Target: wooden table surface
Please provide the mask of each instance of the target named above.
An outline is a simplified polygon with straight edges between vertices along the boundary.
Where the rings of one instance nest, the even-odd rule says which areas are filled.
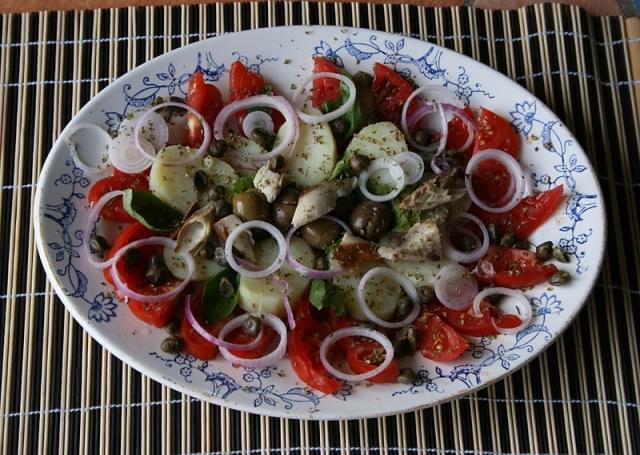
[[[0,0],[0,13],[9,13],[46,10],[59,10],[90,9],[133,6],[213,3],[213,0]],[[376,3],[407,3],[428,6],[452,6],[461,5],[474,6],[482,8],[498,8],[509,9],[532,4],[545,2],[545,0],[408,0],[372,0]],[[618,15],[622,14],[633,15],[633,0],[561,0],[557,3],[574,4],[583,7],[592,15]]]

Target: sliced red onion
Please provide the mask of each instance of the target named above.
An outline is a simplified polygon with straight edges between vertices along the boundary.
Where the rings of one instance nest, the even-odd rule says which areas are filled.
[[[527,297],[520,291],[502,287],[492,287],[485,289],[477,294],[473,301],[473,311],[475,315],[479,317],[482,315],[481,310],[481,302],[486,298],[493,295],[501,295],[511,297],[517,313],[516,316],[522,321],[518,326],[510,328],[504,328],[499,326],[492,320],[495,330],[503,334],[515,335],[527,326],[531,320],[533,311],[530,303]]]
[[[445,256],[457,262],[465,264],[469,264],[477,261],[484,257],[488,250],[490,241],[488,231],[484,223],[477,216],[467,213],[463,213],[456,217],[448,224],[443,240],[443,249]],[[479,227],[482,234],[482,240],[477,243],[478,246],[473,251],[465,252],[460,250],[453,246],[450,239],[452,228],[464,220],[471,221]],[[473,236],[477,238],[474,233]]]
[[[392,362],[394,355],[394,348],[389,338],[382,333],[378,331],[363,327],[354,326],[337,330],[328,335],[321,343],[319,352],[321,362],[328,372],[339,379],[349,381],[361,381],[369,379],[379,374],[387,368]],[[382,363],[375,368],[367,372],[359,374],[349,374],[341,371],[332,366],[328,359],[328,352],[331,346],[338,341],[348,337],[364,337],[369,338],[379,343],[385,351],[385,357]]]
[[[295,110],[291,105],[284,97],[280,96],[257,95],[230,103],[223,108],[218,115],[214,123],[214,136],[216,140],[220,140],[224,139],[224,128],[229,118],[239,111],[257,107],[270,107],[280,112],[283,116],[288,126],[285,137],[272,151],[258,155],[252,156],[251,160],[266,161],[278,156],[291,147],[298,141],[299,129],[298,118]]]
[[[447,118],[451,115],[451,117],[455,116],[461,119],[464,124],[466,129],[468,133],[467,138],[464,144],[457,149],[458,151],[462,151],[467,149],[473,142],[475,138],[476,133],[476,129],[475,124],[469,117],[466,111],[462,108],[449,104],[443,104],[444,111]]]
[[[299,262],[290,251],[290,246],[291,240],[296,231],[301,227],[292,227],[286,235],[287,252],[286,259],[289,265],[296,271],[302,275],[314,279],[321,279],[323,280],[330,279],[345,272],[341,267],[339,267],[333,270],[322,270],[310,268]],[[327,215],[320,217],[334,222],[344,229],[344,231],[350,234],[352,233],[348,225],[344,221],[332,216]]]
[[[176,245],[175,241],[166,237],[157,236],[135,241],[118,250],[113,257],[113,262],[111,266],[111,271],[115,286],[121,294],[128,298],[143,302],[150,303],[157,302],[174,298],[182,292],[189,283],[195,270],[195,259],[188,253],[180,253],[176,252],[183,260],[187,267],[187,273],[185,279],[178,285],[166,292],[155,295],[143,294],[132,290],[124,282],[117,267],[117,262],[125,255],[128,250],[148,245],[160,245],[171,249],[175,251]]]
[[[445,112],[441,103],[433,101],[431,103],[438,112],[440,119],[440,139],[437,147],[433,144],[426,146],[421,145],[416,142],[411,133],[407,120],[407,115],[409,107],[415,98],[422,94],[436,90],[440,91],[441,87],[429,86],[425,86],[415,90],[407,99],[403,106],[401,114],[401,128],[408,142],[416,149],[425,153],[436,152],[436,155],[442,154],[446,146],[448,134],[448,123]],[[434,112],[433,110],[417,107],[418,110],[412,113],[412,124],[415,126],[425,116]],[[419,118],[417,112],[421,114]]]
[[[405,174],[405,183],[408,185],[418,182],[423,176],[425,168],[424,161],[421,156],[413,152],[406,151],[398,154],[392,157],[391,158],[401,166]]]
[[[103,269],[112,265],[115,261],[115,256],[105,261],[96,261],[90,249],[90,239],[96,223],[100,215],[102,208],[114,198],[123,196],[124,192],[120,190],[115,190],[105,194],[97,201],[93,205],[90,209],[87,215],[83,231],[83,242],[82,246],[84,255],[89,263],[96,268]]]
[[[413,130],[424,117],[428,115],[436,113],[437,111],[435,104],[431,103],[419,103],[412,111],[412,112],[407,114],[407,125],[409,131]]]
[[[132,135],[121,135],[113,139],[109,146],[109,158],[112,164],[120,171],[133,174],[142,172],[152,165],[152,161],[146,156],[154,156],[156,152],[152,144],[145,139],[140,139],[137,146]],[[138,146],[145,150],[145,154],[139,153]]]
[[[107,174],[111,169],[107,162],[108,154],[103,154],[103,165],[92,166],[84,162],[80,157],[78,153],[76,143],[72,140],[72,136],[82,130],[91,130],[95,132],[104,139],[104,145],[100,144],[92,144],[97,151],[105,147],[108,152],[112,139],[108,132],[96,124],[82,123],[74,126],[68,131],[63,139],[68,148],[75,165],[85,173],[91,176],[100,177]]]
[[[211,334],[199,323],[193,314],[191,307],[191,295],[187,295],[185,301],[185,310],[184,312],[188,322],[199,335],[210,343],[219,347],[239,351],[247,351],[255,348],[261,343],[264,336],[264,331],[262,325],[260,326],[260,330],[255,339],[248,343],[244,344],[240,344],[228,342]]]
[[[448,308],[453,310],[460,311],[468,309],[472,304],[474,297],[478,292],[478,283],[465,267],[458,264],[452,264],[444,267],[439,271],[434,284],[435,293],[439,301]]]
[[[279,342],[275,349],[262,357],[255,359],[250,359],[242,358],[233,354],[226,348],[220,346],[220,352],[224,358],[233,364],[245,367],[252,367],[259,368],[276,365],[284,356],[287,348],[287,329],[285,324],[278,318],[272,314],[245,313],[231,320],[224,326],[219,335],[219,339],[223,339],[232,331],[243,325],[247,318],[252,317],[256,317],[261,319],[262,324],[266,324],[273,328],[279,336]]]
[[[402,190],[404,188],[406,181],[405,173],[401,165],[397,162],[390,158],[378,158],[370,163],[367,169],[361,172],[359,176],[359,187],[364,196],[373,201],[382,202],[394,199]],[[393,190],[386,194],[382,195],[376,195],[370,192],[367,187],[367,183],[372,174],[387,169],[396,184]]]
[[[152,145],[155,150],[160,150],[166,145],[169,139],[169,128],[164,118],[154,110],[150,109],[149,111],[139,111],[133,117],[123,120],[119,128],[118,136],[134,136],[135,128],[139,124],[141,138],[144,139]]]
[[[231,231],[225,243],[225,257],[230,267],[237,272],[244,276],[251,278],[258,278],[270,275],[277,271],[285,260],[287,247],[285,239],[281,232],[273,224],[258,220],[251,220],[241,224]],[[240,264],[236,259],[233,253],[233,245],[238,236],[246,230],[255,228],[264,230],[270,234],[276,241],[278,245],[278,254],[276,258],[268,267],[258,270],[248,268]]]
[[[526,188],[525,182],[526,178],[523,170],[517,160],[507,153],[496,149],[487,149],[479,153],[472,156],[467,165],[465,172],[465,187],[473,203],[481,209],[491,213],[503,213],[508,211],[515,207],[522,199]],[[493,207],[488,205],[478,197],[473,188],[472,179],[473,174],[478,165],[487,160],[494,160],[506,167],[511,176],[510,188],[505,198],[509,198],[505,204],[498,207]]]
[[[356,87],[352,80],[346,76],[341,74],[329,72],[321,72],[314,74],[303,82],[294,93],[292,100],[300,119],[305,123],[310,124],[314,124],[333,121],[348,112],[353,106],[356,100]],[[349,93],[348,99],[338,108],[326,114],[308,114],[303,112],[304,102],[301,98],[307,86],[317,79],[322,79],[329,78],[336,79],[343,83],[348,87]]]
[[[263,111],[254,111],[247,114],[244,119],[242,125],[243,131],[246,136],[250,138],[252,134],[255,129],[260,129],[268,132],[272,134],[274,133],[274,124],[272,119],[270,115]]]
[[[398,272],[386,267],[376,267],[371,269],[363,276],[358,285],[356,292],[356,296],[357,302],[366,317],[372,322],[382,327],[392,329],[399,328],[411,323],[417,318],[420,310],[420,299],[417,290],[411,281],[406,277]],[[400,285],[414,305],[412,310],[407,317],[400,321],[396,322],[390,322],[380,318],[372,312],[366,301],[366,285],[369,280],[379,277],[382,277],[391,279]]]
[[[292,307],[288,297],[289,285],[287,281],[278,277],[276,274],[272,275],[272,280],[274,283],[282,288],[283,296],[283,302],[285,310],[287,317],[289,327],[292,331],[296,325]]]
[[[155,148],[153,153],[149,153],[149,149],[141,144],[144,144],[141,137],[141,129],[155,115],[157,110],[169,107],[180,108],[185,110],[196,116],[200,123],[203,131],[203,139],[199,148],[193,153],[181,160],[173,161],[169,163],[163,163],[163,165],[170,166],[180,166],[189,164],[198,159],[206,152],[210,144],[211,138],[211,132],[209,124],[199,112],[188,104],[175,102],[164,102],[148,108],[135,124],[133,135],[134,142],[137,150],[148,159],[152,161],[156,161]],[[168,139],[168,129],[167,131],[167,141]]]

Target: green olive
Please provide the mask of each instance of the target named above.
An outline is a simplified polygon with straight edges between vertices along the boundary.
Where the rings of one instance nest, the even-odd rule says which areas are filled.
[[[392,226],[393,214],[387,205],[379,202],[365,201],[356,206],[350,217],[350,225],[355,234],[367,240],[379,240]]]
[[[284,231],[288,230],[290,228],[292,219],[296,208],[299,194],[297,190],[293,187],[287,187],[283,189],[273,205],[273,216],[274,224],[280,229]]]
[[[232,199],[232,205],[233,213],[244,221],[256,220],[260,220],[269,222],[271,218],[271,210],[265,197],[262,193],[255,189],[250,189],[243,192],[235,194]]]
[[[338,239],[342,232],[342,228],[334,221],[324,218],[320,218],[302,227],[300,230],[302,237],[310,246],[317,249],[321,249]]]

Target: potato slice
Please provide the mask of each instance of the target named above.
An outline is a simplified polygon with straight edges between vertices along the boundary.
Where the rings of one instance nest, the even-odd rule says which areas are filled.
[[[404,135],[392,122],[379,122],[365,127],[355,135],[349,144],[344,155],[356,154],[365,155],[371,159],[375,159],[387,157],[392,157],[400,153],[408,150]]]
[[[205,259],[198,255],[194,255],[196,265],[194,273],[191,279],[197,281],[204,281],[216,275],[224,269],[219,263],[212,259],[211,260]],[[186,278],[186,266],[181,258],[172,250],[168,248],[165,248],[163,254],[165,262],[170,272],[177,278],[182,280]]]

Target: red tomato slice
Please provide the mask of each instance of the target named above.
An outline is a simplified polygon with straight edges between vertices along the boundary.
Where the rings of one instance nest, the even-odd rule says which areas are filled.
[[[123,247],[134,241],[151,237],[156,234],[137,221],[134,222],[125,227],[116,238],[110,250],[106,255],[105,260],[109,259],[115,255],[115,253]],[[114,285],[113,279],[111,275],[111,267],[107,267],[103,272],[105,279],[109,284]]]
[[[331,103],[340,99],[340,81],[336,79],[327,78],[313,80],[313,89],[312,104],[314,108],[319,108],[325,103]],[[340,73],[340,69],[331,61],[323,57],[314,57],[314,73],[326,72],[335,73]]]
[[[132,299],[128,299],[127,303],[130,310],[137,318],[146,323],[160,328],[164,327],[168,324],[175,314],[179,305],[180,296],[171,299],[150,303],[140,301]],[[178,280],[171,280],[157,287],[155,286],[145,285],[135,291],[146,294],[150,294],[153,292],[161,293],[166,292],[178,284]]]
[[[200,72],[194,73],[189,81],[187,99],[187,103],[202,115],[211,128],[215,120],[223,105],[222,95],[219,90],[213,85],[205,82],[204,75]],[[199,119],[193,114],[189,113],[187,119],[187,126],[186,145],[194,148],[199,147],[203,139],[203,131]]]
[[[341,382],[330,376],[328,372],[321,362],[319,355],[319,350],[321,342],[332,330],[328,323],[320,322],[316,321],[309,317],[299,319],[296,323],[296,327],[289,333],[288,351],[292,367],[300,379],[309,386],[328,394],[338,391],[341,387]]]
[[[405,102],[413,91],[411,84],[404,79],[399,73],[384,65],[379,63],[375,63],[374,68],[374,78],[372,86],[372,91],[375,95],[377,108],[379,114],[382,119],[390,121],[399,125],[402,108]]]
[[[117,171],[114,175],[102,179],[93,184],[88,195],[88,201],[90,205],[94,204],[106,193],[116,190],[121,190],[132,189],[142,191],[148,191],[149,187],[147,176],[143,174],[128,174]],[[135,220],[123,209],[122,198],[118,197],[113,199],[106,204],[101,211],[101,216],[106,219],[122,222],[134,222]]]
[[[457,311],[441,306],[439,313],[456,332],[462,335],[472,336],[476,337],[497,335],[498,333],[495,328],[494,323],[500,327],[507,328],[516,326],[520,323],[520,319],[515,315],[499,313],[486,299],[481,302],[481,309],[482,317],[475,316],[472,307],[464,311]]]
[[[231,353],[242,358],[253,359],[261,357],[265,355],[271,346],[274,340],[277,336],[275,330],[268,326],[264,325],[264,336],[258,345],[253,349],[246,351],[238,351],[230,350]],[[241,327],[231,332],[232,333],[225,339],[228,341],[239,344],[246,344],[254,340],[255,337],[247,335]]]
[[[518,239],[525,239],[550,217],[559,205],[562,199],[563,189],[563,185],[557,187],[544,192],[531,195],[523,199],[518,205],[508,212],[502,213],[490,213],[482,210],[475,206],[471,208],[470,212],[476,215],[486,224],[494,224],[500,234],[511,232],[515,234]]]
[[[377,343],[373,341],[362,341],[358,340],[353,343],[351,347],[347,352],[347,361],[350,369],[356,374],[361,374],[373,370],[376,366],[379,355],[378,351],[382,350],[381,346]],[[390,365],[377,375],[368,380],[376,383],[395,383],[398,379],[399,370],[397,362],[394,358]]]
[[[558,271],[557,267],[552,264],[543,264],[536,256],[534,252],[526,250],[505,247],[491,246],[485,256],[482,260],[491,264],[495,273],[491,274],[482,273],[479,266],[476,277],[480,283],[487,285],[489,284],[511,288],[522,288],[532,286],[543,282]]]
[[[464,121],[458,116],[454,116],[452,120],[448,124],[447,146],[446,146],[447,150],[459,150],[466,142],[469,136],[469,131]],[[464,110],[469,120],[475,125],[475,115],[469,106],[465,106]],[[471,155],[474,144],[473,141],[466,150],[462,150],[467,160],[471,157]]]
[[[184,351],[201,360],[210,360],[215,358],[218,350],[217,346],[211,343],[197,333],[185,317],[181,321],[180,335],[184,342]],[[229,320],[225,320],[212,324],[207,323],[201,316],[201,293],[195,293],[191,303],[191,308],[194,316],[202,326],[206,328],[212,335],[217,336],[228,321]]]
[[[508,121],[486,108],[481,108],[476,125],[476,136],[473,155],[485,149],[497,149],[511,154],[515,159],[519,159],[520,153],[520,142],[519,137]]]
[[[452,327],[440,317],[432,306],[423,309],[415,324],[419,334],[418,348],[424,357],[436,361],[449,361],[454,360],[460,356],[468,347],[467,341]]]

